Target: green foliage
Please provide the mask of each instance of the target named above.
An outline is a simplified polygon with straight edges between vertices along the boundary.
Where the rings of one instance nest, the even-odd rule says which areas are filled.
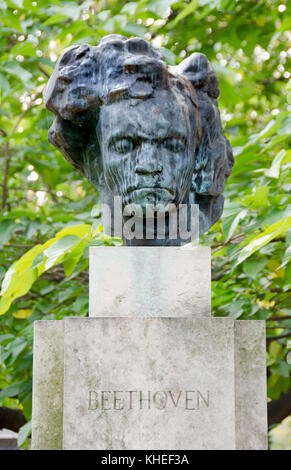
[[[31,420],[21,427],[19,431],[18,436],[17,442],[19,447],[21,447],[25,442],[28,436],[30,435],[32,427],[32,422]]]
[[[0,67],[0,162],[3,173],[0,189],[2,193],[0,224],[0,281],[3,280],[0,307],[0,391],[2,406],[21,407],[27,419],[31,417],[31,389],[33,322],[37,319],[60,319],[68,315],[86,316],[88,311],[88,247],[92,244],[113,244],[118,242],[103,234],[99,225],[100,201],[91,184],[81,177],[47,141],[47,132],[53,116],[43,108],[42,91],[61,51],[73,43],[97,44],[102,36],[112,33],[145,37],[158,47],[162,47],[166,60],[171,64],[176,64],[196,50],[205,53],[213,64],[219,77],[221,92],[219,102],[224,129],[231,141],[235,156],[235,166],[225,191],[225,210],[222,218],[203,238],[202,242],[212,246],[213,261],[212,306],[215,315],[246,319],[267,319],[268,351],[268,397],[274,400],[291,387],[290,366],[286,362],[287,338],[291,331],[290,282],[291,277],[290,218],[288,211],[288,191],[290,187],[290,122],[291,88],[288,69],[290,62],[290,8],[284,0],[206,0],[178,1],[168,0],[131,2],[108,0],[88,0],[84,2],[55,1],[1,0]],[[23,445],[30,431],[30,423],[20,431],[19,444]]]

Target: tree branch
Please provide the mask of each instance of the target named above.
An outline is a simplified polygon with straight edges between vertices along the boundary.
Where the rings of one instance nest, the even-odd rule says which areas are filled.
[[[227,272],[227,270],[226,270],[224,271],[223,271],[216,273],[211,274],[211,281],[217,281],[224,277]]]
[[[7,137],[7,132],[2,128],[0,128],[0,133],[1,133],[3,137]]]
[[[281,325],[279,326],[266,326],[266,329],[289,329],[291,328]]]
[[[2,190],[2,197],[1,208],[3,209],[6,207],[8,195],[8,186],[7,188],[9,170],[11,155],[9,151],[9,146],[8,142],[6,142],[3,149],[5,161],[4,174],[2,185],[3,189]],[[17,120],[11,131],[8,135],[3,129],[1,129],[1,133],[5,136],[10,137],[14,134],[18,127],[21,121],[29,110],[30,110],[33,105],[33,103],[41,94],[43,92],[39,91],[35,96],[34,101],[30,103],[30,105],[24,110],[23,111]]]
[[[9,147],[8,142],[6,142],[3,149],[4,153],[5,162],[4,169],[4,173],[2,185],[3,189],[2,190],[2,197],[1,208],[5,210],[7,200],[8,192],[7,184],[8,182],[8,177],[11,155],[9,151]]]
[[[243,233],[240,233],[221,243],[212,244],[211,247],[213,249],[222,247],[226,246],[230,244],[236,244],[240,243],[245,236]]]
[[[17,120],[12,130],[9,134],[9,136],[12,136],[14,134],[18,127],[20,123],[29,110],[31,109],[33,105],[35,100],[40,96],[41,96],[42,92],[43,91],[40,91],[36,93],[33,102],[32,100],[27,108],[28,109],[23,110],[21,114]]]
[[[8,247],[20,249],[22,248],[26,249],[30,249],[34,247],[36,245],[30,244],[21,244],[7,243],[9,244],[5,244],[5,248],[10,248]]]
[[[38,64],[38,68],[43,74],[45,76],[48,78],[50,78],[50,75],[39,62]]]
[[[281,321],[291,319],[291,315],[287,315],[285,316],[281,316],[268,318],[266,321]]]
[[[58,198],[62,198],[67,200],[71,202],[74,202],[74,200],[67,196],[63,194],[60,196],[59,196],[55,193],[54,193],[52,189],[38,188],[26,187],[22,186],[19,186],[15,187],[9,187],[9,191],[20,191],[45,192],[51,195],[52,198],[56,203]],[[3,186],[3,183],[0,183],[0,186]]]
[[[44,184],[45,184],[47,188],[47,192],[49,193],[52,198],[54,202],[57,202],[57,198],[58,199],[56,195],[52,190],[49,184],[44,180]]]
[[[278,340],[289,337],[291,336],[291,332],[287,333],[282,335],[276,336],[267,337],[267,344],[272,341],[277,340]]]

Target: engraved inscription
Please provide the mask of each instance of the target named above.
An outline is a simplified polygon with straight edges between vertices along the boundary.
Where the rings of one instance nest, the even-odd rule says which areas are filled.
[[[99,391],[90,390],[88,394],[88,410],[101,410],[106,411],[113,410],[148,410],[155,409],[159,410],[179,408],[192,411],[210,407],[210,391],[189,390],[169,391],[160,390],[156,391],[127,390]]]

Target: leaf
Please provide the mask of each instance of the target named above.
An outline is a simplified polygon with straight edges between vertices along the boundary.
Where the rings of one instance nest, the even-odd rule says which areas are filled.
[[[32,74],[19,65],[18,63],[14,62],[6,62],[2,64],[1,69],[7,73],[17,77],[18,78],[22,81],[24,85],[26,85],[32,77]]]
[[[156,0],[153,2],[149,2],[148,6],[147,6],[149,10],[157,14],[159,17],[164,18],[166,17],[168,13],[168,9],[172,4],[176,3],[176,0]],[[198,0],[194,0],[197,2],[198,4]]]
[[[14,220],[9,220],[9,219],[0,223],[0,246],[6,244],[10,239],[13,233],[21,228],[22,228],[20,224],[16,224]]]
[[[91,232],[91,225],[87,224],[79,224],[77,225],[72,225],[68,227],[66,227],[56,234],[56,238],[58,239],[66,235],[75,235],[79,237],[79,238],[83,238],[85,236],[90,236]]]
[[[291,216],[282,219],[278,222],[272,225],[267,229],[259,235],[254,238],[250,243],[242,248],[238,257],[238,259],[234,266],[238,265],[255,252],[261,248],[275,238],[281,235],[285,234],[291,225]]]
[[[122,12],[126,12],[131,16],[133,16],[134,15],[137,8],[137,3],[135,2],[127,2],[122,8],[120,11]],[[103,22],[103,19],[101,19],[101,14],[104,14],[104,12],[102,12],[98,14],[98,16]],[[108,11],[104,11],[108,14],[109,13],[110,15],[110,11],[106,10]]]
[[[30,392],[24,397],[20,395],[19,394],[19,399],[21,402],[23,409],[23,413],[26,419],[29,420],[31,419],[32,413],[32,394],[31,383],[30,386]]]
[[[9,356],[7,360],[6,358],[6,365],[10,367],[17,359],[20,354],[24,351],[28,344],[25,338],[20,336],[13,341],[9,343],[6,349],[8,354],[9,352]]]
[[[23,0],[10,0],[11,3],[17,7],[21,9],[23,8]]]
[[[275,365],[274,364],[271,368],[272,373],[277,374],[283,377],[288,378],[290,377],[291,367],[287,362],[283,361],[279,361],[279,363]]]
[[[281,266],[280,268],[280,264],[277,260],[271,259],[269,259],[268,262],[268,267],[270,271],[272,278],[280,277],[280,278],[284,279],[284,270]]]
[[[244,219],[248,213],[248,209],[242,209],[237,215],[232,222],[227,235],[227,241],[230,240],[235,232],[235,231],[238,226],[240,221]]]
[[[180,12],[175,19],[171,22],[169,26],[171,27],[175,27],[179,22],[188,16],[196,10],[199,6],[199,0],[192,0],[189,5]]]
[[[28,292],[35,281],[37,279],[38,275],[37,269],[31,271],[27,271],[24,273],[19,273],[13,276],[13,282],[10,284],[5,292],[5,295],[2,294],[0,301],[0,315],[4,314],[9,308],[12,303],[15,299],[24,295]]]
[[[79,224],[66,227],[56,234],[55,238],[48,240],[44,245],[37,245],[30,250],[9,268],[5,275],[2,285],[0,304],[0,315],[2,315],[8,310],[15,299],[24,295],[28,292],[35,281],[42,273],[50,268],[63,259],[64,255],[79,243],[81,239],[86,239],[85,245],[92,241],[91,228],[90,224]],[[71,268],[68,267],[68,273]]]
[[[268,196],[269,188],[266,184],[265,186],[257,187],[253,198],[252,208],[257,209],[262,207],[266,207],[268,204]]]
[[[269,170],[265,170],[265,176],[267,176],[271,178],[278,178],[280,173],[280,169],[282,161],[284,158],[286,154],[286,150],[281,150],[276,156],[273,161],[270,169]]]
[[[281,268],[287,265],[291,260],[291,246],[288,246],[283,256],[281,266],[280,264],[280,268]]]
[[[237,319],[243,314],[244,308],[243,310],[244,302],[245,301],[241,300],[239,301],[235,301],[230,305],[229,310],[229,316],[234,317],[232,318]]]
[[[71,276],[78,262],[82,256],[84,249],[87,245],[87,241],[86,240],[82,240],[81,242],[77,244],[77,246],[73,249],[71,253],[66,254],[66,255],[63,262],[64,270],[65,273],[67,277]]]
[[[1,296],[7,292],[10,286],[11,281],[13,277],[18,273],[20,273],[30,268],[31,265],[36,256],[40,253],[42,248],[41,245],[37,245],[20,258],[20,259],[10,266],[6,273],[2,283],[1,290]]]
[[[13,313],[13,317],[17,319],[25,319],[29,318],[33,311],[32,309],[21,309]]]
[[[173,52],[168,49],[164,47],[162,47],[161,46],[160,51],[164,56],[169,65],[175,65],[176,61],[176,56]]]
[[[121,29],[125,32],[132,35],[137,36],[144,38],[144,35],[146,32],[147,31],[145,27],[139,24],[134,23],[130,23],[128,24],[127,24]],[[109,26],[106,27],[108,28],[106,30],[109,32],[111,32]],[[110,20],[108,20],[106,24],[106,26],[108,22],[108,25]],[[105,24],[103,27],[105,28]]]
[[[21,24],[19,20],[15,15],[11,14],[12,12],[8,10],[5,15],[1,15],[1,23],[6,27],[14,32],[22,33],[23,31],[22,25]]]
[[[96,14],[96,17],[101,21],[106,21],[110,16],[110,12],[111,14],[110,10],[102,10],[100,13]],[[127,6],[125,5],[123,8],[124,8]],[[123,11],[123,10],[124,9],[120,10]]]
[[[26,41],[23,43],[18,44],[11,49],[11,53],[16,57],[17,55],[30,56],[35,56],[36,52],[35,46],[31,43],[27,41]]]
[[[58,259],[59,258],[64,255],[64,253],[75,245],[79,240],[79,238],[75,235],[67,235],[57,240],[44,251],[43,253],[47,259],[45,263],[45,270],[49,269]]]
[[[266,266],[267,262],[267,258],[263,258],[252,261],[246,262],[243,265],[243,272],[249,277],[253,279],[257,279],[258,275],[265,266]]]
[[[269,352],[272,357],[278,358],[279,356],[279,354],[282,350],[282,345],[276,341],[272,341],[269,348]]]
[[[10,334],[2,334],[4,335],[0,335],[0,344],[2,344],[6,342],[8,339],[8,341],[14,338],[14,336]]]
[[[30,421],[21,427],[18,433],[18,440],[17,438],[18,447],[21,447],[24,443],[31,433],[32,427],[32,421]]]
[[[19,392],[19,389],[22,383],[23,382],[16,382],[8,386],[3,390],[0,391],[0,401],[4,399],[4,398],[17,396]]]
[[[26,253],[13,265],[15,272],[19,273],[30,268],[32,265],[37,255],[39,255],[42,251],[42,246],[40,245],[36,245]]]
[[[4,267],[0,266],[0,282],[2,282],[2,280],[4,277],[6,272]]]
[[[66,20],[67,18],[67,16],[63,14],[59,13],[57,13],[57,14],[50,17],[45,21],[42,24],[42,26],[47,26],[51,25],[58,24]]]
[[[2,74],[0,74],[0,87],[1,89],[5,95],[9,93],[10,91],[10,86],[8,81],[4,75]]]

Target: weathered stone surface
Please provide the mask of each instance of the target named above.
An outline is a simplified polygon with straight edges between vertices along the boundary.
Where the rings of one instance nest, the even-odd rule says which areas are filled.
[[[5,450],[14,450],[18,449],[17,444],[17,439],[18,435],[17,433],[7,429],[2,428],[0,431],[0,451]]]
[[[174,449],[235,449],[235,393],[234,352],[234,323],[232,319],[204,318],[95,318],[85,319],[67,318],[65,322],[64,361],[64,394],[63,449]],[[150,409],[147,401],[139,402],[139,398],[147,399],[151,391]],[[130,404],[129,391],[136,391]],[[155,394],[155,392],[167,392],[166,407],[164,393]]]
[[[122,198],[122,209],[134,203],[142,209],[141,226],[145,226],[145,209],[150,205],[163,214],[169,211],[172,204],[179,213],[179,205],[199,204],[199,223],[200,233],[204,232],[220,218],[223,207],[223,188],[233,166],[233,157],[230,143],[223,134],[217,100],[219,93],[218,80],[214,70],[203,53],[195,53],[176,66],[168,67],[162,54],[148,42],[139,38],[129,38],[115,34],[103,37],[98,46],[74,45],[63,52],[44,92],[45,106],[54,113],[56,117],[48,135],[49,141],[59,149],[70,163],[81,171],[98,189],[102,200],[114,213],[114,196]],[[141,242],[123,237],[126,245],[179,245],[183,242],[179,237],[171,239],[167,225],[166,237],[163,241],[155,234],[155,240],[145,239]]]
[[[268,445],[267,440],[267,402],[266,379],[266,350],[265,321],[236,320],[234,325],[235,327],[235,372],[236,376],[235,383],[236,405],[236,448],[243,450],[260,450],[267,449]]]
[[[210,248],[198,246],[190,247],[109,247],[90,247],[89,299],[89,317],[111,316],[154,317],[211,316],[211,283]]]
[[[32,449],[37,450],[49,450],[62,449],[62,440],[63,434],[62,430],[63,416],[63,373],[64,369],[63,364],[63,335],[64,325],[63,321],[34,321],[34,347],[33,370],[33,399],[32,422]]]
[[[42,321],[35,324],[34,383],[33,398],[33,449],[62,449],[62,427],[63,373],[64,377],[64,448],[101,449],[136,449],[140,448],[157,449],[203,449],[208,448],[267,449],[267,414],[265,354],[265,332],[264,321],[234,321],[228,318],[73,318],[65,320],[65,373],[63,366],[63,321]],[[164,395],[159,393],[154,399],[154,392],[168,391],[166,409],[157,409],[163,407]],[[104,408],[119,408],[125,404],[127,409],[99,410],[102,403],[102,390]],[[151,410],[145,401],[151,391]],[[140,391],[144,400],[140,409]],[[135,391],[131,394],[132,406],[130,410],[130,391]],[[184,409],[199,406],[199,410]]]

